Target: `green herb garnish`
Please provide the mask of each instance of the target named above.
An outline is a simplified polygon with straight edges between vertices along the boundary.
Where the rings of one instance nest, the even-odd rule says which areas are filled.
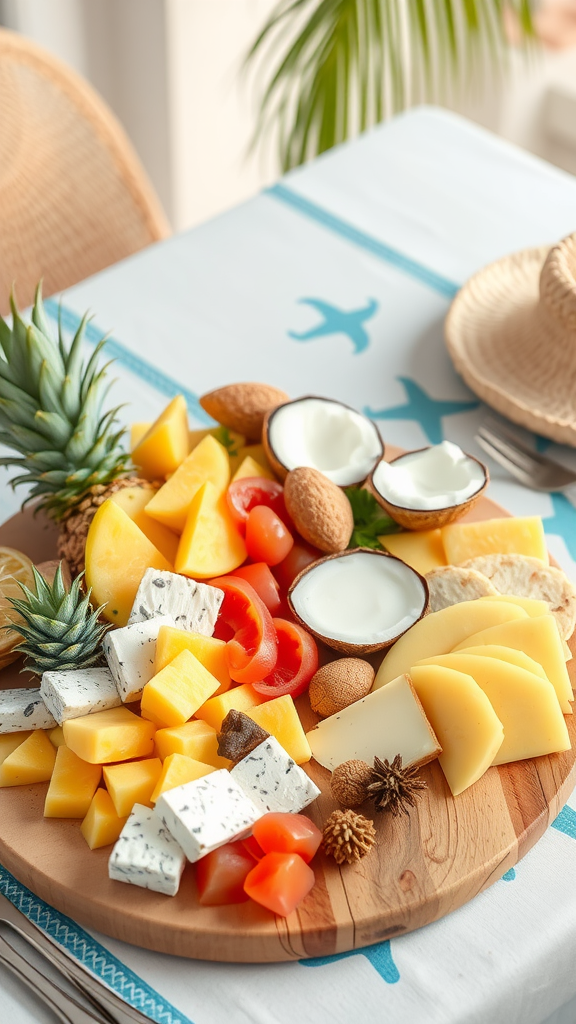
[[[345,488],[345,493],[349,500],[353,511],[354,527],[348,546],[349,548],[362,547],[384,550],[378,539],[379,535],[395,533],[401,530],[400,526],[389,516],[383,515],[381,507],[371,493],[364,489],[353,487]]]
[[[237,440],[232,437],[228,428],[221,425],[214,435],[217,440],[226,448],[230,457],[234,457],[238,455]]]

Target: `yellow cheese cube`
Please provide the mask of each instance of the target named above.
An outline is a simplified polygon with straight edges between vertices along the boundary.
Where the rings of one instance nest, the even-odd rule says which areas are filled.
[[[4,762],[6,758],[32,734],[30,731],[19,732],[0,734],[0,765]]]
[[[428,530],[430,531],[406,532],[380,536],[378,539],[384,548],[391,554],[399,558],[420,573],[424,575],[436,568],[446,566],[447,562],[440,529]]]
[[[56,757],[56,750],[43,730],[36,730],[28,735],[28,737],[7,755],[0,766],[0,788],[48,781],[51,777]]]
[[[191,504],[181,538],[175,565],[176,572],[199,579],[215,577],[231,572],[245,561],[247,554],[245,543],[230,513],[224,494],[219,493],[211,482],[207,481],[196,494]]]
[[[151,758],[142,760],[108,766],[103,769],[105,782],[117,815],[123,817],[129,815],[135,803],[151,806],[151,797],[162,771],[162,763],[159,758]]]
[[[132,451],[132,461],[139,469],[142,476],[154,480],[174,472],[188,454],[189,447],[187,409],[184,397],[180,394],[172,400]]]
[[[101,766],[84,761],[63,743],[57,750],[54,769],[45,801],[44,817],[85,818],[101,778],[102,772]]]
[[[547,564],[549,560],[541,517],[535,516],[531,517],[515,517],[487,520],[479,522],[450,524],[442,528],[441,532],[448,564],[457,565],[469,559],[488,554],[504,554],[513,553],[535,557]]]
[[[227,691],[232,684],[226,657],[226,645],[224,641],[197,633],[178,629],[170,626],[162,626],[159,631],[155,653],[154,672],[158,673],[170,663],[183,650],[189,650],[208,671],[218,680],[220,685],[214,696]]]
[[[504,737],[504,729],[487,696],[471,676],[455,670],[434,665],[414,667],[410,673],[413,684],[429,721],[442,747],[439,761],[453,796],[457,796],[480,778],[494,761]]]
[[[138,421],[140,422],[135,422],[130,425],[130,451],[132,452],[150,429],[152,425],[152,421]]]
[[[384,658],[377,673],[373,687],[375,689],[410,671],[411,666],[424,659],[451,652],[461,641],[482,629],[517,619],[529,620],[526,612],[516,605],[486,600],[476,600],[459,603],[430,614],[417,622],[396,642]]]
[[[156,727],[150,722],[138,717],[126,707],[119,707],[64,721],[63,728],[66,745],[84,760],[94,764],[102,764],[149,756],[153,750],[153,738]]]
[[[196,712],[196,717],[206,722],[216,730],[220,730],[222,722],[231,709],[246,712],[251,708],[264,702],[264,697],[256,692],[251,684],[246,683],[232,688],[224,693],[214,697],[204,703]]]
[[[195,780],[211,773],[216,770],[213,766],[198,761],[179,753],[172,753],[165,759],[160,776],[150,799],[153,805],[165,791]]]
[[[209,765],[215,768],[228,768],[232,765],[229,760],[218,755],[218,736],[216,730],[206,722],[200,719],[196,719],[177,727],[159,729],[155,736],[155,742],[158,755],[163,761],[172,753],[177,753]]]
[[[565,661],[563,648],[553,616],[549,615],[536,618],[528,618],[493,626],[468,636],[452,648],[457,651],[486,644],[507,646],[522,651],[541,665],[555,690],[563,713],[571,714],[572,710],[570,702],[573,698],[571,685]]]
[[[118,816],[109,793],[101,787],[95,793],[87,813],[80,827],[81,832],[91,850],[115,843],[118,838],[127,818]]]
[[[290,695],[284,695],[268,701],[259,706],[248,709],[245,713],[254,721],[278,740],[280,744],[298,765],[309,761],[312,755],[309,743],[299,718],[293,699]]]
[[[48,735],[50,740],[55,747],[59,747],[64,744],[64,735],[62,726],[57,726],[50,731]]]
[[[230,467],[228,455],[225,448],[209,434],[197,445],[165,483],[152,498],[146,507],[146,514],[178,533],[183,531],[191,504],[198,490],[208,481],[212,483],[220,496],[227,488],[230,477]]]
[[[504,739],[494,759],[494,764],[501,764],[567,750],[571,746],[565,721],[552,685],[548,680],[512,664],[492,658],[474,655],[464,651],[437,657],[421,664],[433,664],[458,671],[472,677],[487,696],[504,730]]]
[[[272,480],[276,479],[274,473],[266,466],[259,463],[251,456],[247,454],[241,462],[232,479],[232,482],[246,478],[257,477],[261,477]]]
[[[145,685],[142,696],[141,707],[142,715],[162,726],[175,726],[183,724],[219,689],[219,682],[190,651],[184,649],[174,659]]]

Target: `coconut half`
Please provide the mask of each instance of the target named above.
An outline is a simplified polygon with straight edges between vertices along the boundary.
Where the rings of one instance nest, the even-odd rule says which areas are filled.
[[[292,584],[288,597],[290,607],[297,620],[311,633],[334,649],[353,655],[363,654],[384,649],[393,643],[425,614],[428,604],[428,587],[424,578],[403,561],[385,552],[366,548],[357,548],[323,558],[303,570]]]
[[[315,468],[338,486],[344,487],[363,482],[384,455],[384,446],[378,430],[372,421],[345,404],[334,400],[312,396],[305,397],[279,405],[266,416],[264,423],[262,441],[272,468],[283,480],[289,471],[301,467]]]

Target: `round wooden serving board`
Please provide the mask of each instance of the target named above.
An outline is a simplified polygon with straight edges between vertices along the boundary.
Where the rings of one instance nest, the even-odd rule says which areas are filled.
[[[90,852],[80,832],[79,821],[42,818],[47,785],[0,789],[0,860],[17,879],[54,907],[84,925],[124,941],[161,952],[214,961],[261,962],[286,961],[347,951],[406,933],[448,914],[496,881],[531,848],[559,812],[576,782],[576,715],[567,719],[573,750],[487,770],[482,779],[456,799],[452,797],[437,761],[422,770],[429,787],[408,816],[377,815],[378,847],[357,865],[340,867],[320,853],[313,862],[317,884],[297,910],[285,920],[252,903],[210,908],[197,905],[193,867],[186,868],[178,895],[174,898],[109,880],[106,868],[111,847]],[[25,512],[0,527],[0,544],[21,548],[38,561],[55,557],[55,532],[43,519]],[[313,761],[304,767],[322,789],[322,796],[305,811],[320,826],[336,806],[329,792],[329,773]],[[0,673],[0,688],[33,684],[28,676],[18,674],[18,662]],[[485,497],[467,518],[479,520],[508,514]],[[305,694],[297,703],[305,729],[315,721]],[[569,663],[571,678],[575,677],[575,659]]]

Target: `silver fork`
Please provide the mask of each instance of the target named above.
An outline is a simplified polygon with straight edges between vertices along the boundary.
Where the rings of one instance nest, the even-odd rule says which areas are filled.
[[[568,469],[555,461],[532,450],[522,443],[512,431],[493,420],[489,419],[480,426],[476,435],[476,440],[482,449],[527,487],[548,492],[561,492],[576,507],[576,472]]]

